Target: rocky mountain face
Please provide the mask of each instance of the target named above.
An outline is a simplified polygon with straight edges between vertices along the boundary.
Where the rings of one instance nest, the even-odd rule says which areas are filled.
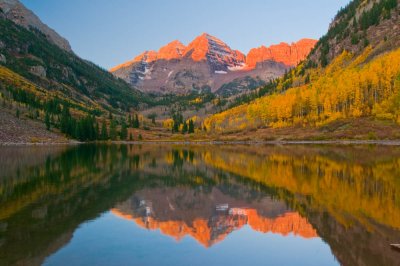
[[[258,48],[251,49],[247,56],[246,63],[250,68],[254,68],[258,63],[263,62],[270,60],[278,62],[290,66],[296,66],[298,63],[306,58],[312,48],[316,43],[316,41],[311,39],[303,39],[293,44],[282,43],[268,47],[262,46]]]
[[[0,8],[7,19],[11,20],[15,23],[28,29],[33,28],[38,30],[44,34],[48,40],[62,49],[67,51],[72,52],[71,46],[67,40],[62,37],[56,32],[43,23],[33,12],[28,9],[17,0],[0,0]]]
[[[197,62],[206,60],[209,64],[212,70],[216,73],[229,70],[234,70],[238,68],[243,68],[245,61],[245,56],[239,51],[233,50],[226,44],[219,39],[208,34],[205,33],[200,36],[194,39],[188,46],[185,50],[184,56],[192,59]]]
[[[375,51],[375,55],[392,50],[400,46],[400,0],[353,0],[344,8],[339,11],[330,25],[327,34],[320,39],[311,53],[309,59],[310,65],[320,65],[325,66],[344,51],[348,51],[355,55],[361,54],[367,46],[371,46]]]
[[[251,88],[247,87],[250,78],[253,84],[259,86],[272,79],[283,75],[287,69],[295,66],[308,55],[315,44],[316,40],[305,39],[293,44],[283,43],[269,47],[262,47],[251,50],[247,56],[239,51],[231,49],[228,45],[219,39],[204,32],[185,47],[180,41],[174,41],[156,51],[146,51],[132,60],[110,69],[114,75],[121,78],[145,92],[166,93],[187,93],[193,91],[209,91],[226,94],[225,88],[229,88],[229,93],[238,93]]]

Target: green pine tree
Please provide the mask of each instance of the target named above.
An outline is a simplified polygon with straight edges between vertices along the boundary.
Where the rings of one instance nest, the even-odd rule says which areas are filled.
[[[60,123],[60,126],[61,132],[68,134],[71,134],[71,117],[69,111],[69,109],[67,105],[64,105],[62,111]]]
[[[182,134],[184,134],[188,132],[188,126],[186,122],[187,121],[184,121],[182,129]]]
[[[178,122],[174,121],[172,130],[173,134],[174,132],[178,132],[179,130],[179,126],[180,124]]]
[[[100,139],[103,140],[108,140],[108,135],[106,123],[103,119],[101,130],[101,135]]]
[[[95,131],[95,138],[93,139],[97,140],[100,139],[100,134],[99,123],[96,122]]]
[[[112,120],[110,126],[110,139],[112,140],[116,140],[117,138],[117,131],[116,124],[115,120]]]
[[[194,133],[194,123],[192,119],[189,120],[188,133],[190,134]]]
[[[156,120],[157,114],[155,113],[150,113],[152,114],[148,115],[148,118],[151,119],[152,124],[156,124]]]
[[[120,139],[122,140],[126,140],[127,138],[128,132],[126,123],[123,121],[121,126]]]
[[[50,120],[50,116],[48,112],[46,112],[45,115],[45,121],[46,129],[49,130],[50,130],[51,124]]]
[[[133,121],[134,125],[133,127],[135,128],[139,128],[140,126],[140,124],[139,119],[137,114],[136,113]]]

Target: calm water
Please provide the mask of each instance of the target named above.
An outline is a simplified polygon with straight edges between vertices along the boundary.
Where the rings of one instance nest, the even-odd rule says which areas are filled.
[[[196,146],[153,145],[84,145],[72,147],[0,147],[0,265],[243,265],[400,265],[400,253],[390,248],[390,243],[400,243],[400,147],[364,146]]]

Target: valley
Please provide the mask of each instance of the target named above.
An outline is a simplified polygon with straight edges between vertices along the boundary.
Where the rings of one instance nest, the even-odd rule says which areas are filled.
[[[186,0],[106,1],[0,0],[0,265],[116,265],[232,266],[239,265],[341,265],[362,266],[399,265],[400,217],[400,0],[270,1],[266,0],[240,1]]]
[[[0,86],[2,109],[13,120],[5,120],[0,136],[4,136],[2,143],[54,142],[40,131],[46,130],[60,137],[56,141],[67,142],[71,139],[82,141],[158,141],[183,140],[187,141],[208,140],[319,140],[352,139],[356,140],[385,139],[396,140],[400,135],[399,119],[400,71],[399,52],[400,34],[398,1],[391,0],[373,1],[352,1],[336,15],[327,33],[318,40],[302,39],[291,44],[283,43],[250,49],[247,55],[234,49],[218,38],[207,33],[201,34],[186,45],[176,39],[156,51],[149,50],[107,71],[79,57],[72,52],[68,41],[40,21],[38,17],[16,0],[0,1],[0,21],[2,29],[0,37]],[[28,137],[14,139],[9,133],[17,122],[29,121],[30,126],[23,129]]]

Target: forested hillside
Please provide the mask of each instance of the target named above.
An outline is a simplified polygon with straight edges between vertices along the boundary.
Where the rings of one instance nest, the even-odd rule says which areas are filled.
[[[210,117],[203,122],[207,130],[214,132],[233,131],[263,127],[271,127],[275,128],[295,126],[310,127],[319,127],[340,119],[368,117],[400,122],[400,77],[399,20],[399,6],[397,1],[389,0],[380,1],[353,1],[344,9],[339,12],[326,35],[322,37],[308,59],[277,82],[273,86],[268,95],[255,100],[251,103],[242,105]],[[352,37],[363,33],[363,41],[355,41]]]
[[[146,100],[143,94],[131,87],[121,80],[114,78],[113,75],[90,62],[83,60],[72,53],[68,52],[49,42],[41,32],[35,29],[28,30],[16,24],[0,15],[0,41],[1,39],[0,52],[4,60],[1,61],[3,65],[16,73],[49,90],[57,90],[71,95],[75,94],[76,99],[83,95],[99,101],[106,108],[113,108],[127,110],[131,107],[135,107],[142,101]]]
[[[152,104],[150,97],[140,92],[122,80],[115,78],[112,74],[88,61],[81,59],[72,52],[65,50],[50,42],[42,32],[35,28],[25,28],[8,19],[0,8],[0,97],[1,103],[0,110],[3,121],[1,136],[6,135],[13,136],[12,131],[25,130],[20,124],[29,124],[28,128],[37,127],[38,123],[30,123],[36,121],[48,130],[65,133],[67,137],[83,140],[106,139],[110,137],[117,139],[117,132],[125,131],[124,127],[130,127],[128,117],[135,117],[140,104]],[[44,133],[39,133],[23,140],[28,142],[41,137]],[[5,113],[14,115],[15,120],[4,119]],[[101,124],[105,130],[101,138],[100,130]],[[127,133],[123,133],[121,137],[127,139]]]

